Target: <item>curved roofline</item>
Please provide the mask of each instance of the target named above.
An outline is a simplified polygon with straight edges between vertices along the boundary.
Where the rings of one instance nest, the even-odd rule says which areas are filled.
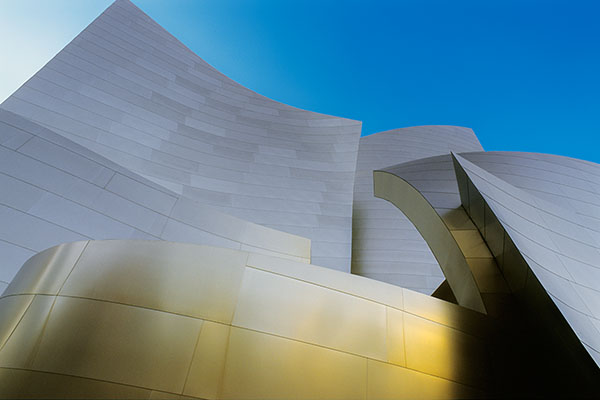
[[[303,111],[328,117],[346,120],[362,124],[362,121],[330,114],[327,114],[297,107],[281,101],[273,99],[258,92],[235,80],[221,72],[221,71],[203,58],[198,55],[195,51],[190,48],[181,40],[157,23],[161,28],[166,33],[182,45],[189,51],[199,58],[215,71],[223,77],[255,94],[264,98],[293,108],[299,111]],[[106,8],[103,13],[110,8],[119,3],[128,3],[133,6],[146,16],[154,21],[155,20],[151,17],[134,3],[130,0],[116,0]]]

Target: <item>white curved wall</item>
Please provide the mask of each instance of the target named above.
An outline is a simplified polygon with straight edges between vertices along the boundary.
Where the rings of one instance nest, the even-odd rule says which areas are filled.
[[[2,104],[3,108],[24,116],[105,157],[177,193],[249,221],[312,239],[312,263],[342,270],[349,270],[351,251],[352,196],[361,122],[301,110],[263,97],[229,79],[207,64],[127,0],[118,0],[111,6],[33,77]]]
[[[442,272],[434,256],[423,238],[406,216],[391,203],[373,196],[373,171],[399,164],[437,155],[447,154],[451,151],[459,152],[483,150],[472,129],[452,126],[420,126],[416,127],[396,129],[362,137],[360,141],[354,192],[353,215],[352,273],[430,294],[439,286],[444,279]],[[417,166],[413,175],[406,176],[431,188],[428,198],[435,198],[438,191],[443,198],[444,187],[437,188],[439,181],[433,180]]]
[[[11,112],[0,110],[0,294],[24,262],[35,253],[61,243],[90,239],[157,239],[205,244],[280,256],[304,262],[310,262],[310,241],[304,238],[266,228],[222,213],[164,188],[41,126]]]
[[[519,152],[494,152],[465,153],[460,155],[466,159],[512,185],[542,199],[575,212],[586,231],[600,243],[600,165],[590,162],[566,157],[547,154]]]

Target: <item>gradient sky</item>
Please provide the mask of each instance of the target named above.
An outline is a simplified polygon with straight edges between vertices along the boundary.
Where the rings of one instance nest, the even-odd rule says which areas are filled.
[[[209,63],[236,81],[268,97],[302,108],[363,121],[363,135],[400,127],[435,124],[461,125],[473,128],[486,150],[532,151],[558,154],[600,162],[600,1],[504,0],[451,1],[433,0],[361,1],[301,0],[133,0],[134,3]],[[33,74],[112,2],[105,0],[0,0],[0,102]]]

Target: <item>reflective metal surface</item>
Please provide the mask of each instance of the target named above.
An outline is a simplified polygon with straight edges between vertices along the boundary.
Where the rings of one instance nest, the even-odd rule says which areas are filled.
[[[360,138],[361,122],[296,109],[261,96],[225,77],[186,48],[128,0],[118,0],[3,104],[0,110],[0,350],[0,398],[231,399],[354,399],[598,397],[600,386],[600,165],[551,155],[501,152],[447,153],[482,149],[474,133],[468,128],[441,126],[411,127]]]
[[[578,381],[582,391],[586,392],[599,382],[598,367],[599,362],[594,349],[600,346],[600,331],[592,310],[584,300],[585,296],[582,292],[593,293],[600,289],[600,285],[594,280],[578,281],[572,276],[573,264],[565,261],[569,259],[582,259],[595,252],[600,256],[600,248],[589,236],[591,231],[584,228],[585,222],[570,208],[551,203],[516,187],[475,165],[459,155],[452,155],[457,177],[462,193],[463,205],[472,217],[480,220],[478,227],[483,237],[490,242],[497,263],[523,315],[527,318],[523,322],[536,336],[536,346],[553,349],[552,355],[570,367],[544,371],[547,377],[557,376],[551,379]],[[560,237],[573,243],[573,239],[567,239],[570,235],[580,240],[577,246],[560,246],[555,238]],[[584,268],[589,268],[599,263],[600,257],[589,258]],[[538,155],[546,160],[569,162],[558,157]],[[544,355],[538,356],[541,360],[549,356],[545,350]],[[536,316],[534,324],[531,317]]]
[[[422,374],[412,370],[406,369],[372,360],[368,360],[368,388],[367,399],[374,399],[455,399],[478,398],[486,397],[485,392],[477,389],[431,375]]]
[[[153,241],[97,241],[68,243],[44,251],[27,262],[0,300],[0,371],[6,382],[0,389],[1,397],[78,397],[151,398],[321,398],[447,398],[525,396],[554,393],[589,395],[597,390],[597,369],[587,354],[594,351],[595,328],[576,312],[547,306],[565,301],[582,308],[585,303],[556,288],[532,258],[531,250],[521,251],[513,241],[519,239],[478,191],[462,169],[457,167],[458,184],[468,213],[480,211],[472,222],[463,209],[434,208],[434,204],[453,206],[456,197],[423,197],[418,203],[436,223],[430,226],[432,238],[450,238],[489,314],[482,313],[403,288],[283,258],[216,247]],[[403,190],[409,187],[399,176],[390,183]],[[43,384],[43,392],[25,388],[27,382]],[[543,325],[531,324],[531,312]],[[483,240],[489,234],[493,244],[489,247]]]
[[[566,283],[560,279],[573,280],[568,270],[574,265],[571,261],[563,267],[557,262],[569,248],[564,244],[562,254],[556,242],[567,243],[569,235],[591,246],[590,229],[567,228],[567,220],[572,224],[579,218],[560,206],[553,205],[524,193],[482,170],[460,157],[447,155],[430,158],[387,168],[383,171],[375,171],[375,190],[386,199],[391,200],[411,217],[437,251],[445,257],[447,253],[443,246],[439,246],[440,230],[450,232],[474,279],[487,313],[498,325],[493,329],[500,329],[491,353],[495,364],[466,370],[468,375],[474,371],[510,364],[510,358],[525,357],[522,367],[533,372],[527,382],[519,373],[504,372],[493,379],[515,381],[511,394],[520,396],[531,391],[536,380],[550,380],[553,384],[545,384],[545,389],[553,393],[575,393],[579,396],[587,396],[596,392],[599,374],[592,358],[597,358],[594,348],[598,333],[588,321],[593,314],[584,300],[583,290],[594,295],[593,282],[587,281],[585,290],[574,281]],[[458,368],[443,372],[444,362],[438,374],[456,373],[470,361],[462,358]],[[470,157],[482,162],[487,159],[487,153],[469,153]],[[588,263],[592,263],[590,247],[584,250],[579,259],[589,258]],[[406,310],[410,308],[412,295],[408,294],[403,297]],[[417,213],[413,197],[418,197],[423,206]],[[546,231],[540,228],[554,222],[554,230]],[[460,300],[452,294],[443,296],[460,304]],[[519,211],[530,222],[524,223],[518,219]],[[569,257],[562,257],[563,262],[578,257],[573,252]],[[552,157],[540,155],[547,164]],[[448,289],[456,290],[448,279]],[[463,320],[455,327],[459,328],[467,322]],[[467,174],[462,165],[469,165]],[[428,349],[423,349],[418,354],[425,354]],[[579,344],[576,338],[577,334],[582,340]],[[537,324],[530,315],[536,315]],[[416,190],[422,197],[414,196]],[[548,348],[557,349],[549,353]],[[497,159],[497,154],[489,157]],[[583,271],[584,267],[575,270]]]
[[[464,127],[435,125],[401,128],[362,136],[359,143],[354,186],[352,233],[352,273],[404,287],[430,295],[444,279],[444,275],[435,257],[425,240],[409,218],[387,201],[373,196],[373,171],[394,165],[452,152],[479,151],[483,150],[473,130]],[[413,178],[426,180],[440,190],[439,181],[432,181],[430,176],[416,166],[409,172]]]
[[[485,312],[484,304],[472,273],[463,254],[451,232],[438,214],[420,192],[403,179],[388,171],[374,171],[374,186],[375,196],[388,200],[405,213],[414,224],[425,239],[436,257],[459,305],[481,312]]]
[[[353,399],[392,395],[390,388],[397,388],[397,378],[413,382],[394,394],[399,398],[411,398],[419,389],[418,381],[439,398],[488,392],[489,376],[480,373],[491,360],[485,349],[492,330],[485,316],[419,293],[359,277],[279,258],[205,246],[151,241],[96,241],[65,244],[49,250],[47,254],[80,254],[76,257],[63,257],[61,269],[71,272],[52,282],[59,288],[55,294],[46,294],[44,288],[32,289],[31,281],[58,268],[51,257],[35,257],[47,263],[28,262],[0,303],[3,344],[0,350],[0,366],[10,385],[0,386],[1,397],[12,397],[23,380],[47,380],[45,395],[68,396],[71,379],[81,397],[88,397],[85,381],[91,380],[89,391],[116,398],[137,395],[145,398],[157,392],[201,398],[336,398]],[[386,303],[385,298],[399,299]]]
[[[1,105],[0,128],[0,188],[11,189],[12,195],[0,195],[0,222],[22,227],[17,234],[0,229],[0,243],[21,262],[9,265],[15,269],[34,253],[63,242],[90,239],[157,239],[204,244],[258,252],[274,252],[303,259],[330,268],[350,272],[352,237],[352,200],[361,122],[292,107],[261,95],[225,76],[172,36],[130,0],[116,0]],[[38,233],[29,238],[21,232],[38,227]],[[0,269],[0,281],[9,282],[11,277]],[[34,251],[24,256],[20,247]],[[452,150],[479,150],[472,146]]]
[[[226,323],[231,323],[248,253],[222,248],[206,247],[201,258],[195,258],[199,247],[189,244],[171,243],[167,246],[162,246],[150,241],[92,241],[65,282],[61,292],[64,296],[85,297],[92,292],[96,299],[164,311]],[[158,247],[164,251],[157,252]]]

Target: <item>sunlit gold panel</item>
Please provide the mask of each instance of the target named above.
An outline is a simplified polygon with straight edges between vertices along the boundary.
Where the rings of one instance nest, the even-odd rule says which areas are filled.
[[[0,298],[0,349],[1,349],[14,330],[32,301],[34,296],[32,295],[20,295],[18,296],[13,296]]]
[[[88,242],[78,242],[65,244],[53,247],[39,253],[30,258],[19,271],[11,283],[3,294],[3,296],[18,293],[24,293],[57,294]]]
[[[343,293],[304,282],[254,269],[248,268],[244,277],[234,318],[233,325],[270,333],[386,361],[386,311],[383,305]]]
[[[405,348],[404,331],[403,312],[392,308],[387,307],[387,333],[388,361],[394,364],[405,366],[406,364]]]
[[[410,314],[404,314],[404,329],[406,353],[406,367],[451,380],[483,388],[486,387],[486,370],[490,368],[486,351],[484,344],[478,339],[457,330],[424,319]]]
[[[351,274],[320,267],[263,255],[261,254],[250,253],[248,259],[247,264],[256,268],[305,281],[347,293],[357,296],[366,298],[401,309],[403,305],[402,289],[397,286]]]
[[[181,393],[201,326],[202,321],[186,317],[134,307],[92,300],[58,297],[44,328],[42,336],[36,335],[36,345],[25,347],[36,351],[27,363],[32,369],[55,372],[128,384],[154,389]]]
[[[401,367],[383,363],[373,360],[368,360],[368,399],[379,400],[405,399],[409,400],[420,399],[445,399],[468,398],[479,398],[483,397],[483,393],[469,387],[454,382]]]
[[[357,356],[291,340],[233,327],[231,332],[221,398],[238,400],[245,399],[365,399],[366,389],[367,359]]]
[[[38,352],[40,339],[44,331],[49,314],[56,297],[45,295],[36,295],[14,331],[0,352],[0,367],[31,368]],[[61,357],[66,360],[73,360],[69,357],[65,357],[63,354]],[[1,324],[5,321],[0,321]]]
[[[184,394],[209,399],[217,399],[219,395],[219,389],[221,384],[229,339],[230,326],[208,321],[204,321],[198,341],[194,352],[194,356],[185,385]]]
[[[448,326],[470,333],[480,333],[484,334],[490,330],[490,320],[484,315],[471,310],[466,309],[451,303],[444,301],[416,292],[404,288],[404,309],[408,312],[442,324]]]
[[[84,388],[84,378],[147,389],[139,398],[177,398],[181,395],[209,399],[282,398],[364,398],[367,393],[367,358],[406,367],[401,376],[415,387],[422,381],[427,385],[423,393],[447,393],[445,381],[408,370],[418,370],[471,385],[481,385],[476,373],[488,370],[478,362],[479,337],[488,334],[487,316],[418,293],[362,278],[274,257],[252,255],[245,266],[248,253],[195,245],[177,245],[172,243],[129,241],[107,241],[88,244],[58,296],[46,295],[15,295],[0,299],[0,325],[13,332],[0,354],[0,366],[72,376],[77,380],[74,387]],[[385,395],[398,388],[396,381],[387,381],[401,372],[383,369],[384,377],[377,377],[369,370],[370,379],[384,382],[382,389],[369,388],[369,393]],[[71,388],[67,378],[44,378],[52,381],[47,390],[59,397],[69,397]],[[234,325],[181,315],[185,309],[188,314],[222,316]],[[415,393],[410,385],[395,394],[399,397]],[[122,392],[112,395],[106,388],[99,391],[114,399]],[[7,378],[18,383],[23,379],[13,374]],[[455,330],[431,321],[440,322],[460,329]],[[139,303],[145,307],[128,305],[123,302]],[[179,303],[194,302],[193,308]],[[89,397],[84,390],[79,397]]]
[[[65,295],[87,297],[140,306],[229,323],[232,317],[248,253],[228,249],[188,244],[151,241],[92,241],[82,256],[80,262],[68,278],[60,294]]]

